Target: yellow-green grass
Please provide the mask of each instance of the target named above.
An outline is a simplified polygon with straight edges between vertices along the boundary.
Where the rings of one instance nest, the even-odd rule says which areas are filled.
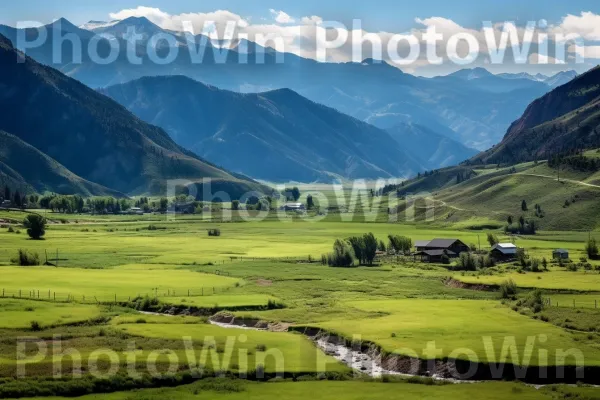
[[[600,365],[600,347],[581,340],[575,341],[573,335],[555,326],[521,315],[494,301],[406,299],[408,300],[381,300],[354,302],[347,304],[365,311],[388,313],[389,315],[376,318],[353,320],[336,320],[318,324],[323,328],[350,338],[359,334],[361,339],[379,344],[387,352],[416,356],[425,359],[449,357],[484,362],[507,362],[519,365],[557,365],[575,363],[573,358],[564,360],[558,356],[557,350],[580,349],[585,355],[586,365]],[[517,345],[517,356],[509,355],[502,356],[502,346],[512,341]],[[549,355],[548,360],[539,357],[539,350],[547,350]],[[429,341],[434,341],[438,354],[428,347]],[[528,339],[534,341],[531,347],[526,346]],[[539,342],[541,335],[545,338],[546,342]]]
[[[213,353],[223,364],[219,367],[212,361],[210,356],[201,363],[214,369],[233,370],[237,369],[248,370],[253,370],[260,365],[264,366],[266,372],[284,372],[288,373],[307,372],[348,371],[347,367],[341,364],[331,357],[327,356],[308,339],[302,335],[293,333],[275,332],[223,328],[207,324],[134,324],[130,325],[119,325],[120,329],[130,334],[144,337],[183,340],[188,337],[198,344],[196,347],[199,358],[204,347],[209,353]],[[208,348],[213,342],[218,352]]]
[[[151,324],[197,324],[206,322],[206,318],[197,317],[180,315],[174,316],[157,315],[138,313],[120,315],[112,318],[110,322],[113,325],[136,324],[144,323]]]
[[[25,249],[38,253],[44,262],[46,251],[52,263],[58,250],[58,265],[68,267],[110,267],[123,266],[128,269],[176,268],[183,265],[213,263],[216,271],[222,263],[243,259],[247,261],[256,258],[306,258],[310,255],[317,260],[323,253],[331,251],[333,242],[337,239],[372,232],[381,240],[386,241],[389,234],[409,236],[413,241],[436,238],[458,238],[468,244],[481,244],[483,248],[488,248],[485,238],[487,231],[464,230],[409,224],[364,223],[356,222],[324,222],[314,223],[298,221],[285,223],[281,222],[211,223],[177,218],[172,222],[161,222],[155,224],[165,230],[148,231],[148,224],[136,224],[138,231],[130,226],[125,229],[121,223],[93,224],[85,226],[74,224],[50,226],[43,241],[33,241],[28,239],[26,234],[8,233],[6,229],[0,229],[0,242],[4,243],[0,251],[0,264],[8,265],[19,249]],[[553,248],[564,247],[572,251],[572,259],[581,255],[588,234],[584,232],[541,232],[536,236],[519,238],[516,244],[549,259]],[[460,228],[491,223],[487,218],[458,222]],[[222,237],[207,237],[208,228],[220,228]]]
[[[194,297],[170,297],[162,299],[162,302],[167,304],[184,305],[193,307],[206,308],[217,307],[222,308],[233,307],[256,306],[267,306],[269,300],[276,301],[277,299],[271,296],[260,294],[230,294],[225,295],[198,296]]]
[[[551,390],[542,390],[516,383],[500,383],[496,382],[458,385],[431,386],[402,383],[387,384],[372,382],[360,382],[354,381],[346,382],[324,381],[272,383],[235,382],[230,386],[237,389],[209,390],[212,388],[228,388],[222,381],[212,382],[201,382],[176,388],[139,390],[139,391],[92,395],[81,397],[80,400],[158,400],[169,399],[190,400],[200,398],[219,400],[304,400],[311,398],[322,400],[386,400],[399,398],[409,400],[434,399],[445,400],[461,400],[470,398],[481,400],[502,400],[512,398],[518,398],[524,400],[552,400],[553,396]],[[590,396],[597,391],[585,392]],[[46,400],[59,400],[59,398],[46,398]]]
[[[41,327],[52,325],[69,324],[89,320],[99,316],[103,313],[100,307],[93,305],[65,304],[51,303],[28,300],[6,299],[0,299],[0,328],[30,328],[32,321],[38,322]]]
[[[600,308],[600,293],[588,294],[550,294],[546,297],[550,300],[552,307],[579,308],[589,308],[591,309]]]
[[[520,287],[525,288],[536,288],[554,290],[596,291],[600,290],[600,275],[596,272],[591,272],[579,271],[575,272],[560,270],[552,270],[548,272],[538,273],[520,273],[516,272],[497,275],[456,275],[454,278],[465,283],[497,285],[511,279]]]
[[[212,293],[213,286],[217,292],[233,286],[240,281],[234,278],[194,272],[187,270],[145,270],[91,269],[43,267],[1,267],[0,272],[2,279],[0,291],[5,290],[5,296],[18,296],[20,289],[22,297],[28,297],[29,290],[34,290],[37,297],[39,289],[39,299],[54,299],[54,292],[57,296],[57,300],[64,300],[69,295],[76,301],[112,301],[117,295],[117,301],[126,301],[130,297],[159,294],[158,296],[185,294],[190,290],[198,295],[204,287],[205,293]]]

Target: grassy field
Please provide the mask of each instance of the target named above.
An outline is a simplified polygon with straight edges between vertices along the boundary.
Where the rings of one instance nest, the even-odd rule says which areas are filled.
[[[589,291],[594,292],[600,290],[600,274],[597,272],[587,272],[583,271],[573,272],[561,270],[553,270],[549,272],[537,273],[519,273],[515,272],[497,275],[455,275],[454,278],[463,282],[477,284],[487,284],[498,285],[511,278],[519,287],[528,288],[536,288],[556,290],[564,290]]]
[[[399,396],[404,399],[432,399],[449,400],[471,398],[486,400],[501,400],[509,398],[516,398],[528,400],[549,400],[554,398],[550,390],[538,390],[532,387],[511,383],[494,383],[458,385],[431,386],[408,384],[386,384],[366,382],[294,382],[261,384],[236,382],[230,383],[219,381],[209,381],[173,389],[146,390],[106,395],[94,395],[82,397],[81,400],[128,400],[145,399],[149,400],[171,398],[184,400],[202,397],[220,400],[266,400],[277,399],[304,400],[308,396],[324,400],[336,400],[340,399],[355,400],[361,400],[367,398],[375,400],[393,399]],[[565,388],[566,393],[572,391]],[[50,400],[58,400],[58,398],[51,398]]]
[[[67,324],[90,320],[101,315],[102,311],[100,307],[92,305],[66,304],[61,304],[33,301],[29,301],[10,299],[0,299],[0,328],[30,328],[32,321],[37,321],[42,327],[57,324]]]
[[[348,368],[321,352],[301,334],[220,328],[207,323],[208,311],[195,309],[229,309],[238,317],[302,326],[320,327],[350,337],[357,335],[382,347],[385,351],[407,354],[406,349],[413,349],[419,358],[466,357],[466,353],[452,354],[456,349],[468,349],[481,361],[498,360],[505,340],[515,340],[518,360],[511,353],[506,361],[532,365],[543,364],[538,350],[548,350],[550,365],[560,361],[555,359],[556,350],[574,348],[584,352],[587,365],[600,365],[600,348],[597,335],[599,315],[590,305],[600,286],[600,273],[568,272],[553,265],[550,272],[518,274],[508,266],[496,269],[495,275],[460,273],[443,266],[418,263],[410,257],[387,257],[375,266],[343,269],[324,266],[319,262],[322,254],[331,251],[333,241],[370,232],[387,243],[387,235],[404,235],[416,240],[453,237],[487,250],[486,233],[495,232],[503,241],[510,240],[492,225],[495,217],[476,215],[464,219],[391,224],[375,217],[375,222],[326,220],[314,223],[291,218],[285,221],[209,222],[198,216],[182,216],[170,221],[163,216],[67,216],[53,215],[44,241],[30,241],[22,231],[19,235],[0,227],[0,287],[8,298],[0,300],[0,378],[13,377],[17,366],[15,350],[20,335],[47,340],[57,333],[65,337],[63,347],[77,349],[85,361],[98,348],[115,350],[124,369],[131,341],[142,363],[154,357],[164,370],[171,358],[187,359],[183,338],[189,335],[199,352],[207,339],[214,338],[216,344],[207,357],[206,366],[234,372],[264,364],[267,373],[281,370],[272,354],[281,352],[286,373],[349,372]],[[333,398],[388,398],[401,392],[409,398],[507,398],[552,398],[553,393],[510,383],[437,386],[351,382],[321,382],[262,384],[243,382],[243,393],[206,390],[210,398],[251,397],[305,397],[320,389]],[[499,283],[511,277],[523,288],[565,289],[591,292],[586,294],[543,294],[560,303],[579,302],[582,308],[548,307],[536,316],[512,310],[511,304],[501,304],[499,293],[458,288],[445,284],[450,276],[476,283]],[[570,231],[540,231],[536,236],[512,238],[532,256],[550,259],[553,248],[567,248],[575,260],[581,256],[588,232]],[[193,315],[169,316],[143,315],[123,304],[139,295],[158,296],[158,308],[166,311],[176,309]],[[185,387],[111,394],[104,398],[185,398],[203,383]],[[60,266],[16,267],[10,262],[20,248],[32,251]],[[26,366],[35,377],[50,377],[57,363],[50,357]],[[433,340],[441,353],[429,353],[426,345]],[[221,237],[208,237],[207,229],[220,228]],[[33,319],[41,323],[40,331],[30,329]],[[534,336],[536,345],[527,349],[526,341]],[[268,309],[269,300],[278,302],[279,307]],[[220,364],[232,351],[226,368]],[[55,291],[59,300],[71,303],[53,303]],[[240,351],[248,351],[248,359],[240,358]],[[1,220],[15,213],[0,212]],[[518,296],[526,296],[529,291],[522,288]],[[489,336],[493,350],[484,344]],[[497,171],[484,171],[492,177]],[[235,342],[227,348],[227,339]]]
[[[266,372],[311,373],[309,372],[347,371],[348,369],[334,359],[326,356],[319,350],[306,338],[300,334],[223,328],[206,324],[134,324],[132,325],[119,325],[119,329],[131,335],[153,338],[180,340],[184,337],[191,337],[196,343],[209,344],[214,340],[215,346],[215,357],[207,357],[206,361],[200,361],[206,366],[214,369],[254,371],[259,365],[264,366]],[[220,359],[221,366],[215,365],[215,359]],[[203,348],[199,346],[197,352],[200,356]],[[243,358],[239,353],[248,353]]]
[[[318,324],[323,328],[339,333],[349,338],[356,337],[381,345],[387,352],[405,355],[418,354],[420,358],[426,359],[447,357],[468,359],[482,362],[508,362],[519,365],[546,365],[546,362],[538,358],[539,349],[548,350],[550,365],[555,365],[556,350],[576,347],[585,352],[588,365],[600,365],[600,350],[593,342],[586,344],[560,329],[515,313],[509,308],[490,301],[448,300],[382,300],[349,303],[349,307],[355,307],[364,311],[386,313],[383,317],[354,320],[338,320]],[[501,355],[505,343],[511,343],[512,339],[516,345],[518,356],[513,358],[513,354],[505,358]],[[538,343],[530,347],[525,346],[528,340],[536,339],[543,334],[546,338],[545,344]],[[439,353],[428,350],[428,344],[433,337]],[[468,349],[470,356],[457,349]],[[465,315],[472,323],[466,324]]]
[[[221,292],[236,285],[240,281],[229,277],[198,273],[186,270],[152,270],[90,269],[42,267],[2,267],[1,272],[3,277],[0,290],[5,290],[5,296],[19,296],[19,290],[23,298],[29,297],[30,291],[34,291],[36,297],[46,300],[53,300],[55,292],[58,300],[63,300],[69,295],[82,302],[114,300],[116,295],[118,301],[125,301],[130,297],[159,295],[164,296],[187,295],[189,289],[192,295],[200,296],[203,290],[206,294],[213,294],[213,289]]]

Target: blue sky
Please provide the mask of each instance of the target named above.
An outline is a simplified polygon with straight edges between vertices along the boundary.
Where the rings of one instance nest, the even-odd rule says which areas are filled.
[[[194,0],[27,0],[3,3],[0,24],[14,25],[18,20],[29,20],[47,22],[60,17],[65,17],[78,25],[91,19],[108,20],[108,14],[127,8],[134,8],[141,5],[158,8],[171,14],[177,14],[187,12],[206,12],[218,9],[225,9],[254,20],[269,16],[269,9],[274,8],[295,16],[318,15],[324,19],[346,22],[354,18],[362,18],[363,27],[372,31],[384,30],[393,31],[402,31],[412,28],[416,17],[425,18],[433,16],[440,16],[450,19],[466,27],[480,27],[483,20],[502,21],[521,21],[545,19],[551,22],[558,22],[566,14],[578,14],[584,11],[600,12],[600,6],[597,0],[545,1],[535,0],[506,0],[499,2],[464,0],[439,0],[403,1],[393,0],[359,1],[303,0],[302,1],[224,0],[213,2]]]

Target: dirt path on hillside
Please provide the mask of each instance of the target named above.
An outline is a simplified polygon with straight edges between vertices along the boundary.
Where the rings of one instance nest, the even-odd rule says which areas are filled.
[[[564,182],[576,184],[588,187],[599,188],[600,190],[600,185],[597,185],[584,182],[575,180],[567,179],[562,179],[561,177],[561,182]],[[520,172],[522,173],[515,173],[515,175],[521,175],[535,177],[557,180],[557,176],[551,176],[538,174],[526,173]]]

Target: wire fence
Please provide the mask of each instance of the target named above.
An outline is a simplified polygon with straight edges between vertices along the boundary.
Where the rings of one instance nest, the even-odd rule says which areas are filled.
[[[153,298],[160,299],[173,298],[210,296],[227,293],[236,286],[212,286],[189,289],[171,289],[157,288],[144,292],[133,293],[95,294],[90,293],[84,294],[80,293],[71,293],[56,291],[49,289],[1,289],[0,298],[7,299],[15,299],[45,301],[50,302],[67,303],[101,304],[124,303],[129,302],[138,298]]]
[[[564,298],[555,298],[549,297],[545,299],[545,305],[550,307],[567,308],[575,308],[579,309],[583,308],[594,309],[598,309],[600,302],[600,294],[598,299],[589,299],[591,298],[582,299],[570,298],[572,299]]]

